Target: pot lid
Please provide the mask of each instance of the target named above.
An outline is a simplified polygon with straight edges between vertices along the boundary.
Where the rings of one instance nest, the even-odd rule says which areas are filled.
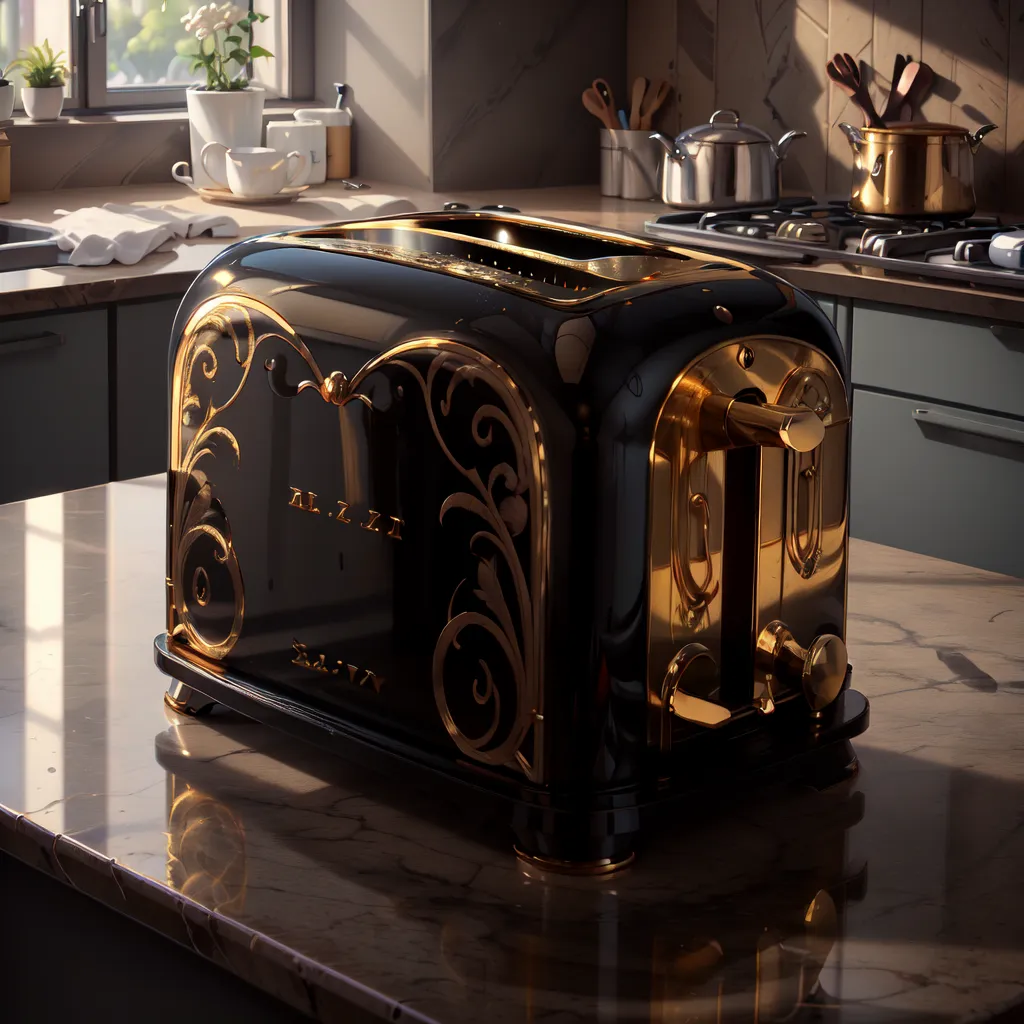
[[[709,122],[686,130],[678,135],[675,141],[678,146],[695,143],[706,143],[744,144],[763,143],[772,144],[771,138],[764,131],[741,121],[737,111],[727,109],[716,111],[711,117]]]

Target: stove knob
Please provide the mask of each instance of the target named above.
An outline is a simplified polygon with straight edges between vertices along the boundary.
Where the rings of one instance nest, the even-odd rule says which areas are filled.
[[[770,691],[778,689],[770,685],[777,679],[787,684],[800,686],[809,705],[816,714],[833,702],[841,692],[847,669],[848,655],[844,640],[833,634],[822,634],[815,638],[806,650],[799,645],[790,630],[780,621],[776,620],[768,624],[759,636],[757,646],[757,662],[760,676]]]

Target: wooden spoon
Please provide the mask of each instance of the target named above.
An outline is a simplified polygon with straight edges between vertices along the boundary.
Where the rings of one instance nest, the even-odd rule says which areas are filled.
[[[885,124],[876,112],[866,86],[862,80],[859,66],[852,56],[846,53],[842,54],[836,53],[827,66],[827,72],[830,79],[857,104],[864,113],[870,127],[877,128],[884,128]]]
[[[903,81],[910,70],[911,64],[906,67],[901,82],[901,91],[903,95],[900,111],[901,119],[906,121],[913,120],[915,116],[921,112],[921,106],[931,92],[935,82],[935,73],[927,64],[915,62],[917,66],[917,72],[911,81],[904,90]]]
[[[631,105],[629,119],[629,128],[632,130],[639,130],[641,126],[640,122],[642,101],[649,85],[648,81],[645,77],[641,76],[635,79],[632,86],[631,95]]]
[[[886,123],[900,120],[900,105],[902,101],[902,95],[899,90],[900,81],[904,70],[911,61],[910,55],[897,54],[894,61],[890,90],[884,110],[881,116]]]
[[[618,123],[616,114],[617,108],[612,91],[606,80],[602,78],[595,78],[592,83],[593,88],[605,104],[612,115],[616,127],[620,127]]]
[[[650,131],[652,127],[653,117],[663,104],[668,96],[670,89],[669,83],[664,80],[659,80],[648,89],[640,110],[640,129]]]
[[[582,100],[585,109],[599,119],[605,128],[614,130],[620,128],[617,118],[604,102],[596,90],[591,86],[583,91]]]

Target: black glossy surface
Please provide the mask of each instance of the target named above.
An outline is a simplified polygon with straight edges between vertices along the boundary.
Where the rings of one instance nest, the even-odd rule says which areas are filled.
[[[815,302],[763,271],[622,236],[595,240],[532,226],[522,230],[529,246],[586,258],[635,253],[673,258],[686,266],[684,276],[631,283],[568,307],[499,286],[347,252],[312,247],[321,230],[301,242],[284,235],[246,241],[222,253],[188,291],[174,327],[177,340],[193,310],[212,297],[234,294],[263,301],[283,317],[308,347],[324,375],[340,369],[351,379],[368,360],[412,338],[456,339],[500,364],[529,403],[544,450],[550,521],[544,705],[548,786],[564,805],[585,808],[627,792],[630,806],[659,773],[646,739],[647,503],[651,438],[658,413],[679,371],[700,352],[731,338],[764,333],[800,339],[820,349],[846,374],[840,340]],[[444,499],[467,485],[434,443],[422,393],[408,371],[390,365],[367,379],[374,412],[354,401],[340,410],[310,391],[286,398],[311,372],[283,341],[262,341],[249,380],[224,418],[236,435],[241,455],[238,465],[222,451],[203,465],[229,521],[245,584],[245,621],[240,640],[225,661],[229,672],[325,719],[344,719],[351,727],[498,788],[520,787],[524,800],[538,799],[511,768],[468,768],[440,722],[431,679],[431,658],[459,580],[481,586],[469,543],[477,527],[468,516],[438,517]],[[469,442],[475,408],[499,399],[486,382],[458,386],[445,421],[456,455],[479,466],[483,478],[516,455],[496,426],[489,446]],[[292,640],[386,678],[379,692],[293,666]],[[466,687],[448,698],[467,734],[484,730],[487,709],[474,702],[470,686],[486,649],[467,645],[453,654]],[[586,319],[594,342],[579,383],[564,381],[555,358],[555,341],[569,321]],[[327,518],[338,497],[350,502],[353,518],[371,508],[404,520],[401,543]],[[213,575],[206,622],[224,630],[231,617],[223,580]],[[292,486],[317,493],[323,515],[313,516],[287,505]],[[461,214],[483,239],[515,221]],[[237,378],[223,353],[214,387],[229,395]],[[529,566],[529,529],[514,538],[519,559]],[[519,709],[507,698],[499,720],[499,736]],[[495,668],[495,686],[507,694],[514,681]],[[713,312],[722,305],[732,314],[727,326]],[[408,359],[425,375],[428,360],[413,355]],[[275,387],[263,365],[273,359]]]

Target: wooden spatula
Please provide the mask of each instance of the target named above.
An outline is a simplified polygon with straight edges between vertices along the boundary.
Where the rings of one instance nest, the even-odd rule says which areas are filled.
[[[640,129],[650,131],[652,127],[653,117],[664,103],[670,91],[670,84],[664,80],[658,80],[650,85],[642,103],[640,111]]]
[[[837,53],[827,65],[827,73],[830,79],[858,105],[863,112],[870,127],[877,128],[884,128],[885,124],[876,111],[866,86],[862,81],[860,67],[854,58],[848,53],[841,54]]]

